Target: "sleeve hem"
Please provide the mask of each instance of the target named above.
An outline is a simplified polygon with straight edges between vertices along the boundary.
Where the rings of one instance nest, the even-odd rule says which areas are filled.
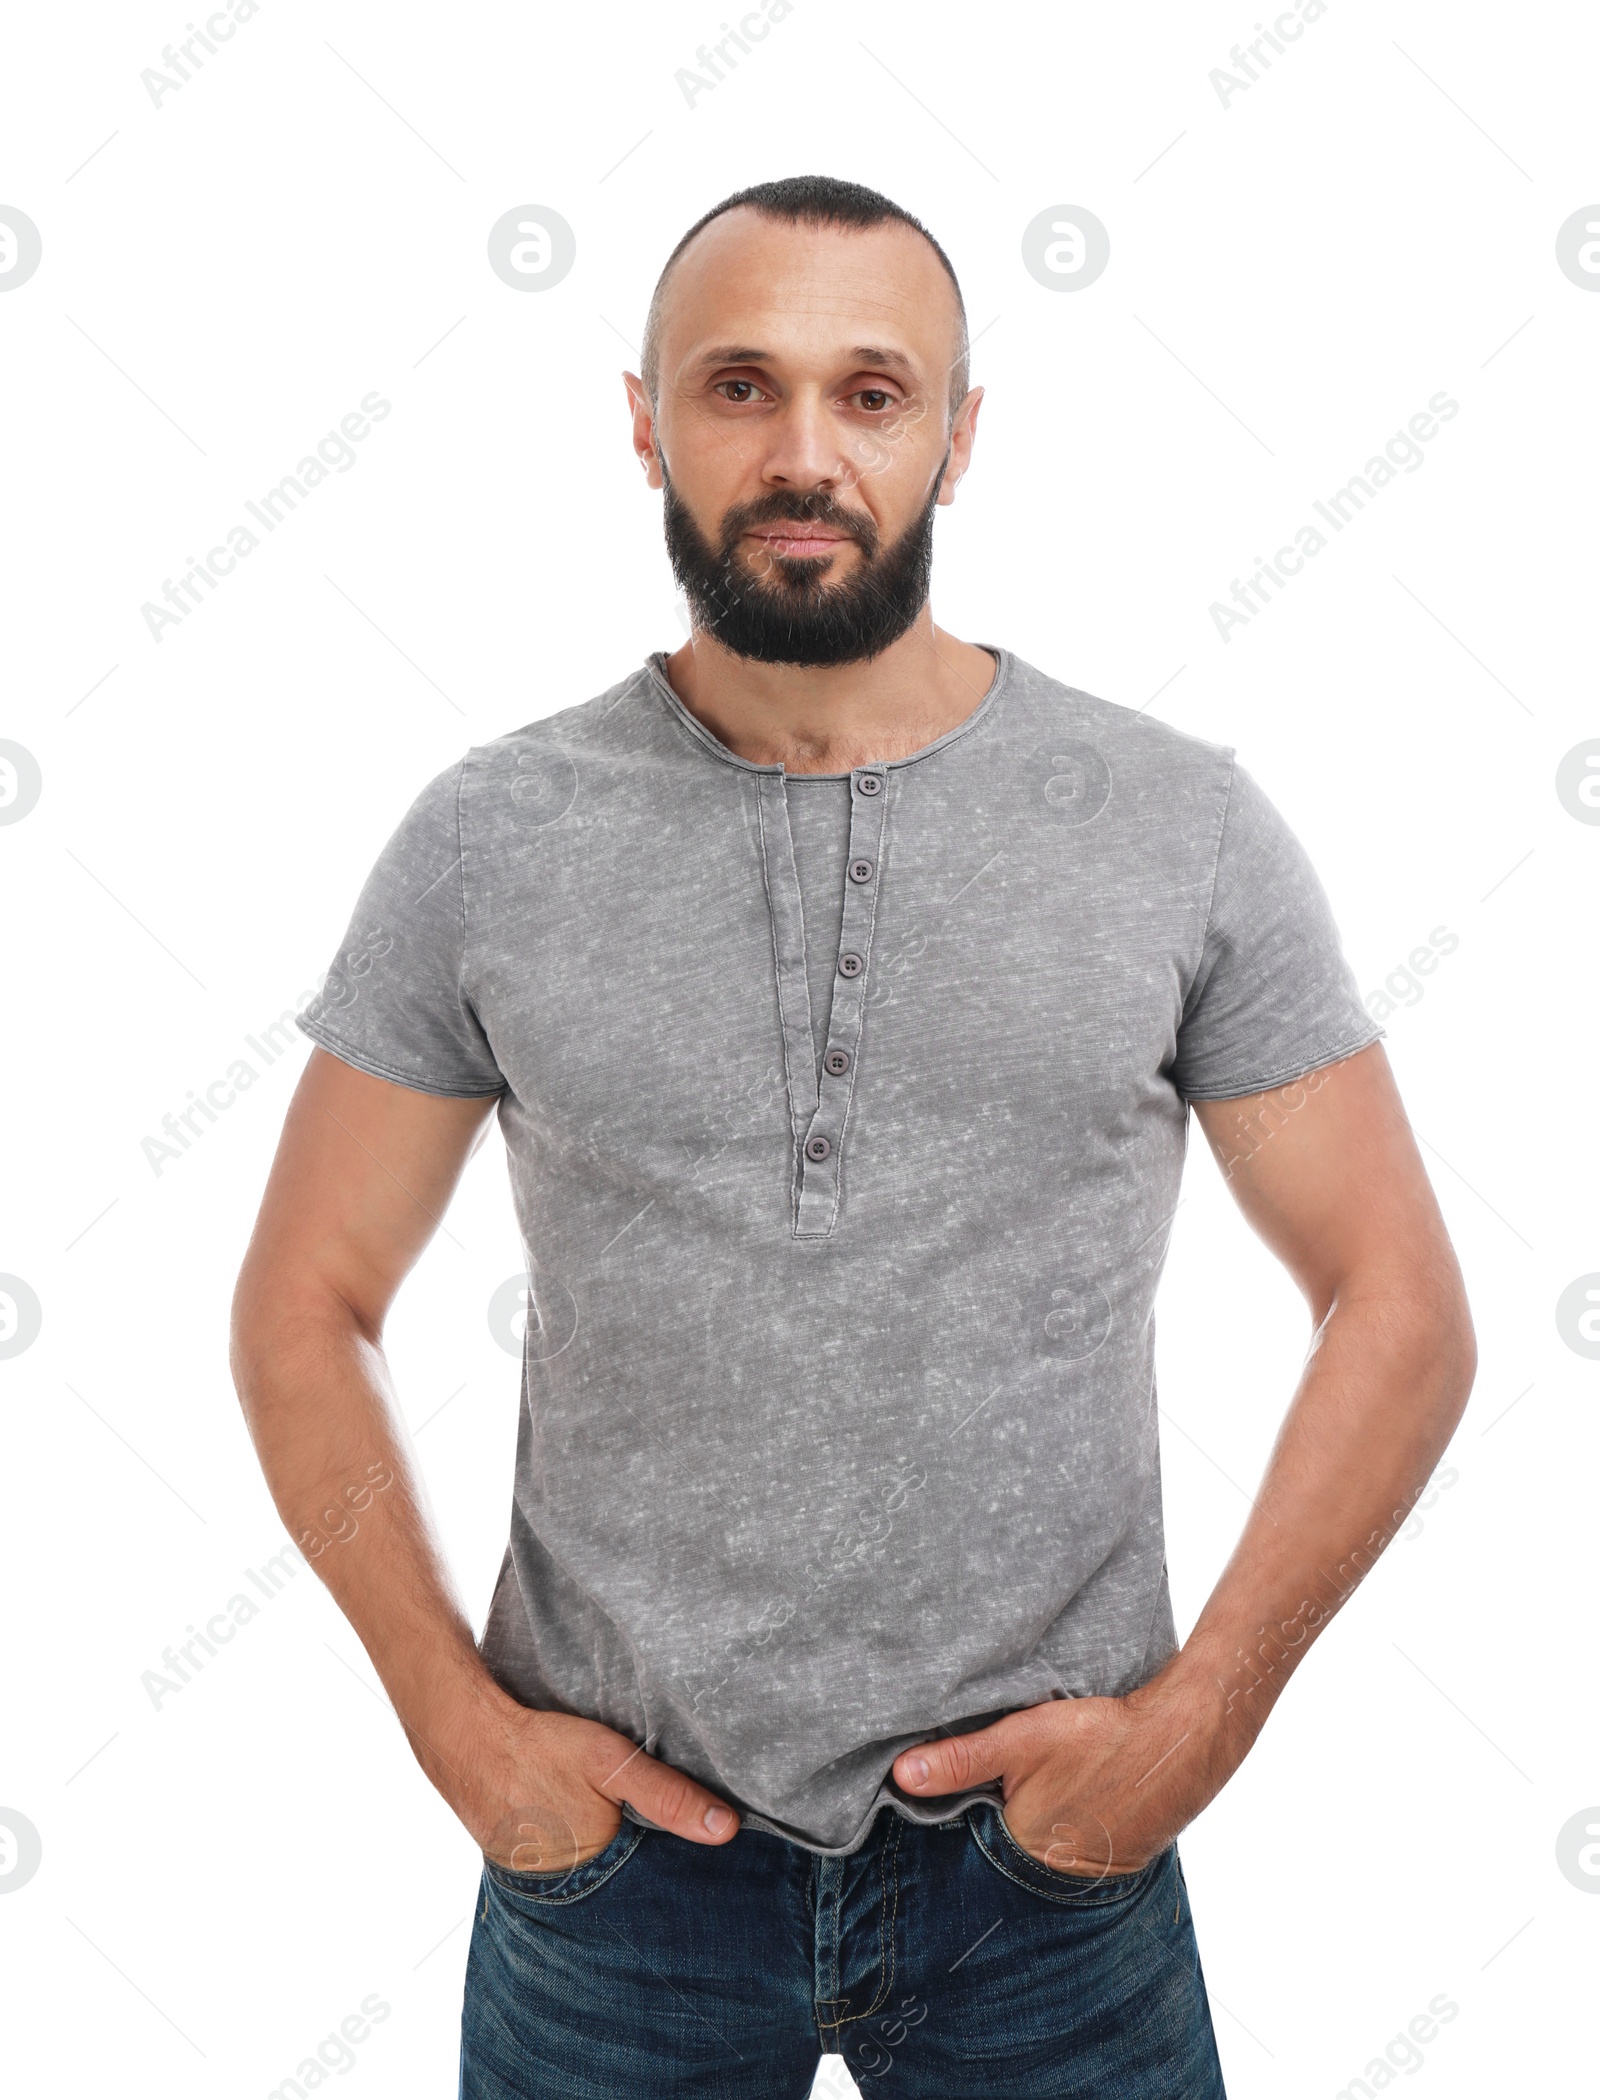
[[[1289,1065],[1276,1068],[1266,1075],[1185,1087],[1179,1083],[1177,1091],[1188,1101],[1241,1098],[1269,1091],[1295,1082],[1311,1072],[1342,1061],[1384,1037],[1387,1031],[1375,1026],[1326,1050],[1317,1052],[1307,1060],[1298,1059]]]
[[[348,1064],[368,1074],[411,1089],[447,1098],[462,1099],[495,1099],[506,1090],[504,1083],[491,1089],[446,1084],[406,1072],[344,1044],[320,1023],[312,1024],[296,1015],[295,1025],[313,1042]]]

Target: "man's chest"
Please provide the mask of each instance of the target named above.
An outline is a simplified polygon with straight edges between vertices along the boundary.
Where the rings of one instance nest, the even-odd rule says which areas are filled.
[[[820,1183],[836,1177],[841,1152],[890,1145],[920,1153],[1037,1141],[1048,1146],[1064,1124],[1109,1143],[1169,1062],[1203,926],[1204,889],[1152,850],[1139,822],[1074,821],[1073,802],[1007,792],[1003,768],[962,795],[919,795],[915,782],[892,774],[856,775],[836,899],[818,895],[830,856],[811,855],[804,898],[780,777],[713,778],[699,794],[652,799],[646,782],[623,782],[547,830],[482,839],[470,860],[466,985],[512,1092],[549,1140],[615,1155],[674,1157],[770,1136],[811,1150]],[[817,971],[816,939],[826,939],[829,969]]]

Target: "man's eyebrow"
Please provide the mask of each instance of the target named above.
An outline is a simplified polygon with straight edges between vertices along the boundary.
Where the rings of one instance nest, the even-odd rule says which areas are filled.
[[[914,380],[920,376],[914,362],[903,353],[887,347],[868,345],[856,345],[849,355],[857,367],[867,367]]]
[[[766,364],[770,358],[770,352],[744,345],[735,344],[710,347],[693,361],[697,369],[706,370],[725,364]]]
[[[884,346],[855,345],[845,355],[853,370],[865,368],[886,372],[913,382],[921,376],[914,362],[904,353]],[[736,343],[710,347],[693,360],[694,368],[703,373],[725,365],[766,365],[771,361],[772,352],[760,348]]]

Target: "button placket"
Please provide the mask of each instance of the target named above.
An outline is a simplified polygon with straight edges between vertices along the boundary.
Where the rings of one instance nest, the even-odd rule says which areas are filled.
[[[796,1237],[829,1236],[837,1216],[846,1124],[850,1110],[864,1014],[888,803],[888,781],[882,768],[864,768],[852,773],[849,847],[846,864],[838,967],[835,977],[815,1109],[804,1137]]]
[[[798,1151],[815,1116],[818,1102],[814,1041],[808,988],[801,894],[794,854],[783,768],[758,779],[758,823],[774,951],[774,964],[794,1143]]]

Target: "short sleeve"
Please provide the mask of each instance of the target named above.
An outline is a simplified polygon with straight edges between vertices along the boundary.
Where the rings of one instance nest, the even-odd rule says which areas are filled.
[[[431,781],[412,805],[379,856],[360,894],[352,919],[318,994],[294,1017],[301,1030],[319,1045],[365,1072],[410,1087],[451,1097],[481,1097],[502,1092],[505,1082],[462,980],[466,929],[459,810],[460,762]]]
[[[1366,1011],[1342,948],[1330,904],[1307,855],[1271,802],[1242,767],[1233,766],[1201,959],[1183,1008],[1171,1078],[1186,1099],[1229,1098],[1268,1090],[1364,1048],[1385,1034]]]

